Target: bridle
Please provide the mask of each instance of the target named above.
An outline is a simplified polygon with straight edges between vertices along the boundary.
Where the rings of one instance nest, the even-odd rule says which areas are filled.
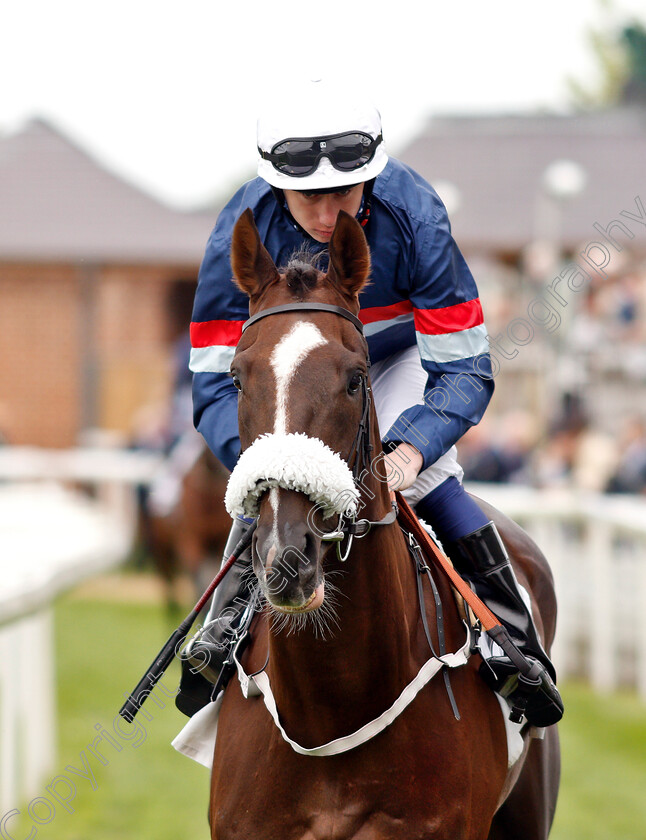
[[[370,441],[370,411],[372,399],[371,390],[366,377],[362,377],[362,412],[356,437],[351,447],[347,462],[352,464],[351,468],[354,481],[358,482],[372,462],[371,454],[373,447]],[[330,312],[350,321],[360,334],[364,336],[363,325],[359,318],[345,308],[331,304],[311,302],[289,303],[262,310],[251,317],[242,325],[242,334],[253,324],[271,315],[308,311],[319,311]],[[370,366],[369,357],[366,353],[366,362],[368,370]]]
[[[372,392],[366,375],[361,381],[362,397],[362,411],[357,432],[349,453],[347,461],[351,468],[354,481],[360,488],[362,479],[371,468],[373,447],[371,439],[370,415],[372,400]],[[391,511],[379,521],[370,521],[366,519],[357,520],[356,516],[349,520],[341,514],[336,530],[323,535],[322,541],[336,541],[337,557],[344,562],[349,555],[354,537],[360,538],[366,535],[373,526],[391,524],[397,520],[397,507],[393,500]],[[364,338],[363,325],[359,318],[345,308],[336,305],[316,302],[297,302],[284,304],[268,308],[253,315],[242,325],[242,334],[252,325],[264,318],[278,314],[286,314],[294,312],[319,311],[332,313],[349,321]],[[345,552],[341,552],[341,543],[347,537],[348,542]],[[366,352],[366,365],[370,368],[370,359]]]

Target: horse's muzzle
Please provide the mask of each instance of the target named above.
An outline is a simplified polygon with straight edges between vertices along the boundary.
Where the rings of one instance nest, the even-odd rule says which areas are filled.
[[[321,539],[309,529],[306,516],[295,516],[287,509],[282,517],[263,500],[257,529],[254,536],[253,549],[254,570],[269,603],[277,609],[287,612],[304,612],[316,609],[322,604],[324,591],[322,567],[320,561]],[[292,508],[309,502],[302,494],[283,490],[281,508]]]

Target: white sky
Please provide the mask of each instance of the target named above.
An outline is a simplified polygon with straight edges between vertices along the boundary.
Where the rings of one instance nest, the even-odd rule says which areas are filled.
[[[585,31],[605,20],[599,0],[546,0],[539,4],[513,0],[486,3],[482,0],[344,0],[285,2],[245,0],[0,0],[0,132],[14,130],[34,115],[51,120],[109,167],[168,202],[187,207],[233,188],[241,178],[253,171],[255,156],[255,116],[264,85],[283,86],[288,97],[291,80],[316,74],[340,76],[350,84],[366,86],[379,106],[390,151],[395,153],[433,113],[565,107],[567,100],[566,76],[593,81],[591,53]],[[643,0],[617,0],[611,20],[623,20],[643,8]]]

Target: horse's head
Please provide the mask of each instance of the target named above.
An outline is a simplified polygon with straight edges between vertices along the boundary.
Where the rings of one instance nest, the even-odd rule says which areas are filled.
[[[271,605],[285,612],[304,612],[319,608],[324,600],[323,558],[331,544],[320,537],[336,527],[339,515],[356,512],[359,495],[348,463],[355,464],[359,428],[367,405],[367,345],[357,320],[359,292],[368,280],[371,259],[363,232],[353,217],[340,212],[329,246],[329,268],[326,275],[301,257],[291,261],[284,274],[280,274],[261,241],[250,210],[245,211],[234,228],[231,265],[237,283],[250,299],[250,319],[240,340],[230,370],[239,394],[238,412],[242,454],[229,482],[227,502],[230,512],[259,516],[253,544],[254,570]],[[307,309],[310,304],[326,304],[321,310]]]

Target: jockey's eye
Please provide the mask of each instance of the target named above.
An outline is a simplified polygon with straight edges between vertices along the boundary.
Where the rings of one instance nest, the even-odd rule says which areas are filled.
[[[233,384],[236,389],[240,391],[242,390],[242,386],[239,378],[237,374],[235,373],[231,373]]]
[[[353,394],[357,393],[360,388],[363,381],[363,374],[360,372],[355,372],[351,378],[348,384],[348,393]]]

